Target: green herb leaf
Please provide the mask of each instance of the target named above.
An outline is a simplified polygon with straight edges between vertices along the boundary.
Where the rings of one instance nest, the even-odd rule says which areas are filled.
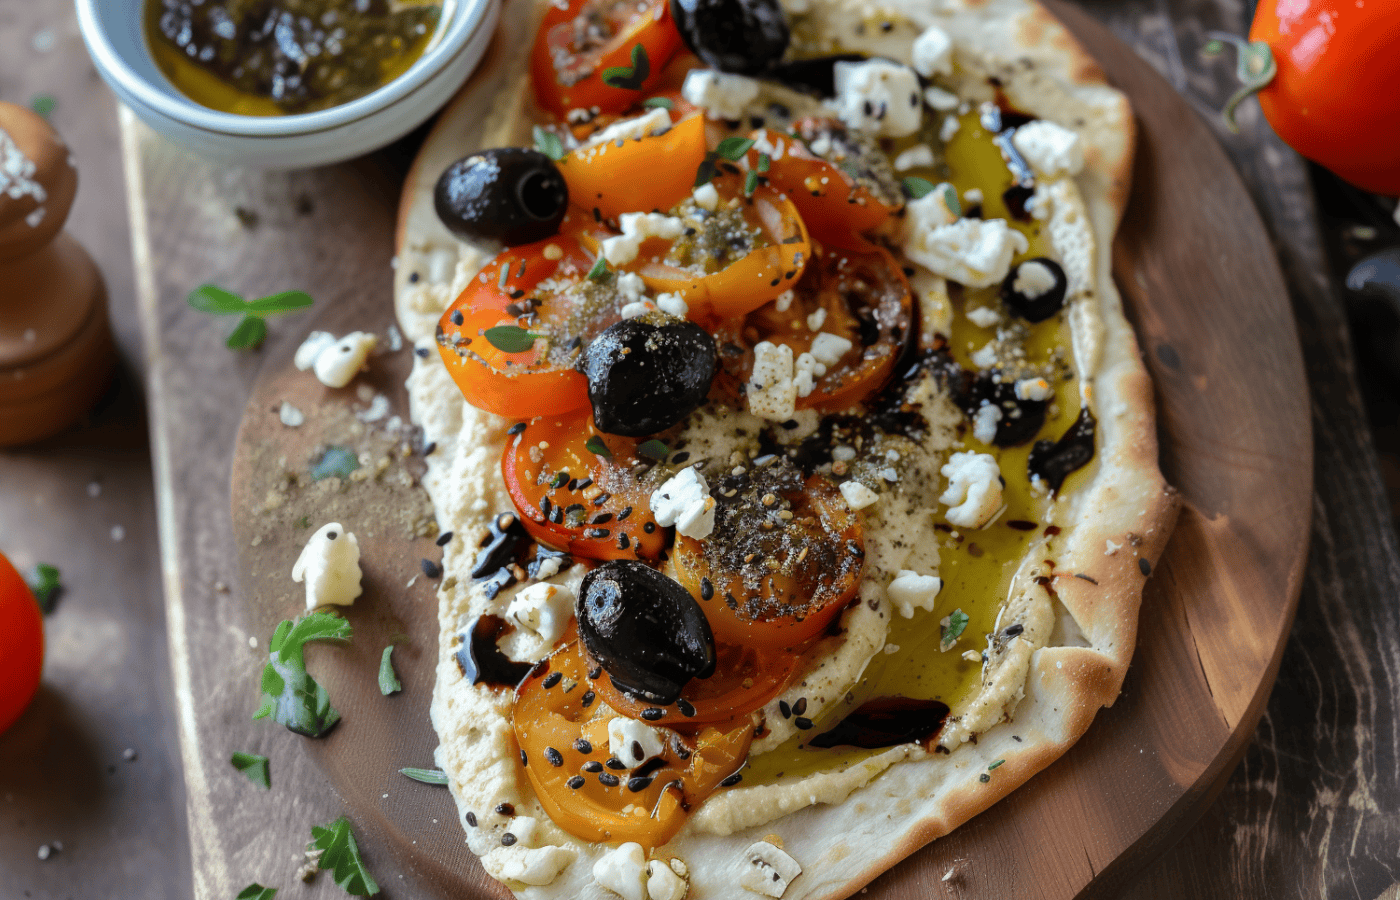
[[[913,199],[921,199],[934,189],[935,185],[926,179],[916,176],[908,176],[903,179],[902,185],[906,194]]]
[[[668,446],[663,442],[657,439],[651,439],[638,446],[636,451],[639,456],[660,462],[665,460],[670,452]]]
[[[585,277],[592,281],[603,281],[611,274],[611,270],[603,256],[599,256]]]
[[[948,210],[956,217],[961,217],[963,213],[960,199],[956,188],[951,184],[945,182],[939,185],[942,195],[943,201]]]
[[[45,614],[52,612],[55,602],[63,590],[60,580],[60,573],[57,567],[46,563],[38,563],[30,572],[25,579],[41,610]]]
[[[392,645],[385,647],[382,656],[378,676],[378,683],[382,696],[388,696],[402,690],[402,685],[394,669],[391,659],[391,654],[393,649]]]
[[[711,152],[706,155],[697,169],[696,178],[693,187],[698,188],[711,181],[717,176],[718,172],[715,162],[716,158],[715,153]]]
[[[538,125],[533,128],[534,147],[552,160],[557,161],[567,155],[559,135]]]
[[[735,162],[741,159],[753,146],[755,141],[751,139],[732,136],[726,138],[721,141],[714,152],[720,158]]]
[[[57,103],[56,99],[49,95],[40,94],[33,97],[30,102],[30,106],[33,111],[43,118],[48,119],[56,107]]]
[[[758,185],[758,173],[753,170],[749,170],[746,174],[744,186],[744,194],[747,196],[752,196]]]
[[[273,888],[265,887],[255,882],[242,890],[234,900],[273,900],[279,889]]]
[[[585,442],[585,449],[595,454],[604,458],[611,458],[613,454],[599,435],[593,435]]]
[[[269,660],[263,671],[261,684],[262,704],[252,718],[256,719],[269,716],[292,731],[310,737],[320,737],[329,731],[341,718],[332,707],[327,692],[306,671],[304,660],[304,644],[316,640],[349,640],[352,634],[351,624],[330,612],[315,612],[294,621],[286,620],[279,624],[269,643]]]
[[[940,635],[940,652],[946,652],[951,649],[965,630],[969,621],[969,617],[959,607],[942,620]]]
[[[663,97],[653,97],[642,101],[641,106],[645,108],[660,108],[668,110],[674,110],[674,104],[669,98]]]
[[[760,173],[767,173],[771,166],[771,159],[766,153],[760,153],[758,158],[756,170]]]
[[[251,301],[246,305],[249,311],[262,315],[284,313],[307,308],[313,305],[314,301],[309,295],[301,291],[285,291]]]
[[[444,786],[448,785],[448,777],[444,771],[435,769],[403,768],[399,770],[401,774],[413,780],[426,784]]]
[[[512,325],[504,325],[491,328],[485,330],[484,336],[490,344],[503,352],[510,353],[519,353],[529,351],[533,346],[535,341],[540,335]]]
[[[632,66],[609,67],[603,70],[601,77],[604,84],[610,87],[626,90],[640,91],[650,74],[650,64],[644,47],[639,43],[633,46],[631,53]]]
[[[313,839],[309,847],[322,851],[318,862],[321,868],[332,872],[336,884],[350,894],[360,896],[373,895],[379,893],[379,887],[364,866],[347,818],[343,816],[327,826],[312,826]]]
[[[247,312],[247,304],[241,296],[211,284],[206,284],[197,288],[188,295],[187,302],[191,307],[199,311],[215,315],[243,314]]]
[[[304,515],[294,522],[295,526],[301,529],[305,529],[310,528],[311,524],[309,515]],[[355,465],[359,465],[357,461]]]
[[[313,463],[309,471],[312,481],[318,481],[333,477],[348,479],[351,473],[360,467],[359,459],[354,452],[342,446],[330,445],[324,452],[320,459]]]
[[[256,754],[241,752],[233,752],[231,759],[231,764],[254,784],[266,789],[270,789],[270,765],[267,757]]]
[[[251,313],[244,316],[226,340],[226,346],[230,349],[238,350],[255,348],[261,345],[266,338],[267,330],[266,323],[259,317]]]
[[[988,771],[993,770],[999,767],[1005,763],[1005,759],[999,759],[988,765]]]

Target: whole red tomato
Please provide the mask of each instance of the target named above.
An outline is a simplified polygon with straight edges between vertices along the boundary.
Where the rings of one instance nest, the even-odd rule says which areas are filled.
[[[0,734],[15,722],[31,700],[39,685],[44,651],[44,640],[41,613],[37,603],[23,579],[4,556],[0,554]]]
[[[1251,28],[1249,45],[1221,34],[1212,36],[1236,43],[1240,51],[1240,75],[1246,86],[1230,103],[1227,113],[1249,92],[1257,92],[1263,112],[1278,135],[1298,152],[1367,191],[1400,196],[1400,44],[1400,4],[1392,0],[1260,0]]]

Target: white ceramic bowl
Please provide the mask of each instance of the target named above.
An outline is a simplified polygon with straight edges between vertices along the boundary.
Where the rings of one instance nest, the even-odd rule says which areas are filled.
[[[496,26],[501,0],[445,0],[440,37],[404,74],[369,94],[345,104],[310,113],[270,117],[243,116],[211,110],[185,97],[162,75],[148,49],[142,27],[145,0],[76,0],[80,29],[99,74],[134,113],[165,138],[202,156],[233,164],[284,169],[307,167],[351,158],[390,143],[426,120],[458,90],[478,63]]]

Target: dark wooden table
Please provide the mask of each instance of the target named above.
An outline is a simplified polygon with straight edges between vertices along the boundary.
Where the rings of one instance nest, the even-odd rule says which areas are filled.
[[[94,254],[107,277],[124,368],[118,385],[84,427],[37,448],[0,452],[0,545],[20,565],[42,560],[60,565],[67,591],[48,623],[50,648],[43,690],[35,705],[0,742],[0,898],[218,898],[200,887],[208,881],[191,871],[189,827],[218,810],[197,809],[187,818],[161,583],[226,607],[220,584],[230,573],[201,572],[199,585],[184,583],[172,548],[194,515],[228,515],[224,506],[201,510],[171,494],[162,495],[166,556],[161,556],[140,386],[144,375],[166,384],[181,373],[181,361],[153,328],[143,347],[136,297],[143,296],[158,321],[180,315],[184,285],[134,281],[115,104],[90,67],[67,3],[0,0],[0,98],[23,103],[45,94],[58,100],[52,117],[78,155],[83,182],[69,226]],[[1297,620],[1268,709],[1241,765],[1200,823],[1156,862],[1105,887],[1131,898],[1307,897],[1396,900],[1400,893],[1400,614],[1400,552],[1358,384],[1341,292],[1324,253],[1312,185],[1302,162],[1274,138],[1254,106],[1245,105],[1240,136],[1219,132],[1268,223],[1290,285],[1308,367],[1317,457],[1312,548]],[[1244,30],[1248,12],[1229,0],[1079,0],[1152,63],[1207,117],[1231,91],[1230,65],[1197,56],[1207,29]],[[234,172],[202,200],[275,218],[295,207],[279,177]],[[229,419],[220,404],[240,405],[259,363],[254,356],[230,366],[230,380],[202,391],[211,422]],[[391,190],[412,149],[412,138],[350,170],[366,190]],[[334,817],[338,800],[314,775],[297,804],[308,823]],[[225,479],[231,433],[210,426],[208,478]],[[154,421],[157,453],[172,429],[199,428],[199,422]],[[189,487],[188,494],[227,497],[225,482]],[[245,638],[230,622],[229,651]],[[191,672],[191,660],[177,660],[176,671]],[[40,861],[39,848],[63,848]]]

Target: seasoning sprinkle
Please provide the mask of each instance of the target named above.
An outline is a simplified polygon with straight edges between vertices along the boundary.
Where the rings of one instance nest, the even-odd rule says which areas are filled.
[[[585,784],[585,779],[580,775],[575,775],[568,779],[566,783],[569,788],[576,790],[581,788]]]
[[[574,741],[573,747],[577,751],[585,755],[590,755],[593,751],[592,743],[583,738],[579,738]]]
[[[448,531],[441,534],[435,541],[436,546],[443,547],[451,541],[454,535],[453,531]]]
[[[665,710],[657,707],[650,707],[642,710],[641,715],[644,720],[651,721],[659,720],[665,716]]]
[[[556,749],[552,747],[546,747],[544,754],[546,758],[553,767],[561,767],[564,761],[561,753]]]
[[[605,772],[598,775],[599,782],[608,787],[614,787],[620,785],[620,779],[615,775]]]
[[[438,579],[441,575],[441,569],[436,563],[429,559],[425,558],[420,561],[420,568],[426,576],[431,579]]]
[[[543,686],[546,690],[552,688],[558,684],[562,679],[562,673],[557,671],[556,671],[549,674],[543,681]]]

